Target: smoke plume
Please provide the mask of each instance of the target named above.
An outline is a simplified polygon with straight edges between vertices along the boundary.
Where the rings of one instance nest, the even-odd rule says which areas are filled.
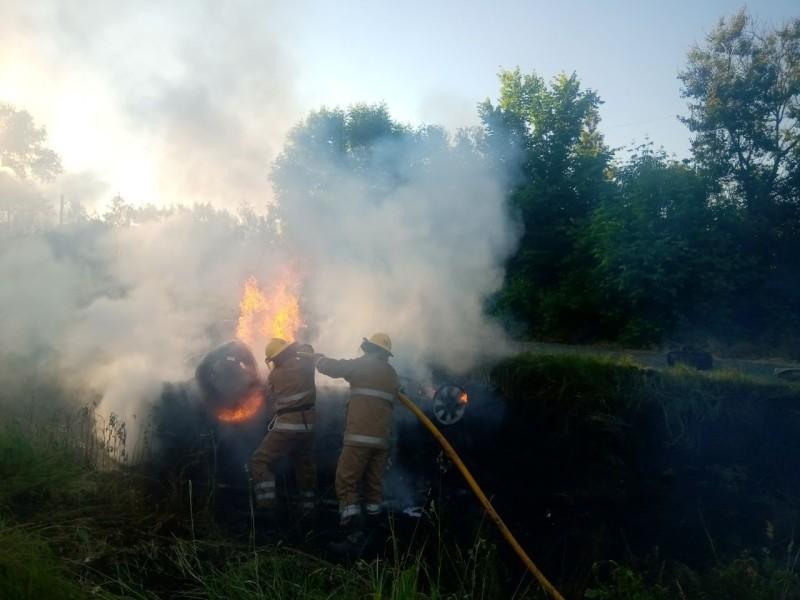
[[[2,353],[23,355],[53,371],[69,385],[102,394],[101,413],[113,412],[129,420],[142,413],[165,381],[180,381],[189,378],[203,353],[230,334],[235,323],[242,280],[249,274],[269,280],[271,266],[282,262],[274,253],[267,255],[259,239],[245,236],[241,225],[229,214],[201,207],[191,211],[183,209],[162,220],[121,228],[92,223],[65,228],[53,233],[0,239],[0,278],[7,283],[0,287],[0,339],[4,340]]]
[[[442,149],[439,156],[426,150],[430,166],[404,175],[403,182],[375,196],[375,181],[384,174],[335,172],[323,198],[287,197],[281,206],[282,234],[276,234],[259,219],[254,227],[228,213],[202,206],[121,228],[95,223],[67,227],[50,233],[6,238],[0,247],[0,279],[11,283],[0,290],[0,339],[13,342],[3,351],[45,356],[64,379],[103,394],[102,410],[132,420],[146,409],[141,404],[154,398],[162,382],[189,379],[202,354],[234,334],[242,285],[250,274],[267,284],[289,263],[297,265],[302,279],[302,304],[309,327],[305,333],[321,352],[340,357],[355,356],[362,337],[376,331],[387,331],[395,340],[395,363],[401,373],[425,379],[432,364],[460,372],[502,348],[503,334],[483,313],[483,301],[501,284],[503,262],[516,239],[506,213],[502,184],[477,156],[467,157]],[[409,151],[402,143],[381,150],[382,155],[406,156]]]
[[[404,372],[423,378],[431,364],[459,373],[475,365],[477,359],[496,356],[503,351],[504,336],[500,328],[485,316],[484,302],[502,284],[503,266],[517,239],[506,208],[503,177],[491,169],[488,161],[472,148],[453,147],[446,137],[420,134],[391,139],[375,144],[366,157],[360,157],[358,169],[347,167],[327,155],[303,155],[302,169],[278,168],[280,188],[301,193],[286,193],[282,204],[287,242],[307,267],[306,302],[318,330],[315,342],[321,351],[341,356],[353,356],[362,338],[376,331],[388,332],[394,341],[396,361]],[[316,194],[305,180],[309,171],[325,174],[325,187]]]
[[[1,4],[0,31],[56,81],[70,87],[86,75],[86,95],[116,107],[111,123],[115,141],[129,142],[126,132],[137,130],[159,168],[154,195],[143,199],[164,209],[163,214],[139,213],[118,222],[98,222],[79,212],[56,229],[57,218],[21,230],[13,220],[0,235],[0,354],[17,354],[51,370],[71,385],[101,394],[100,410],[132,422],[140,418],[165,382],[188,380],[204,353],[233,336],[242,286],[251,274],[266,285],[289,263],[296,265],[303,284],[301,302],[309,328],[301,334],[329,356],[356,357],[362,337],[379,330],[390,334],[395,342],[395,363],[401,373],[425,379],[433,366],[461,372],[503,349],[503,332],[484,315],[484,302],[501,285],[504,262],[518,237],[507,215],[504,178],[476,148],[466,151],[445,136],[407,136],[379,141],[358,157],[357,169],[316,151],[306,156],[298,170],[275,168],[276,194],[268,178],[288,124],[295,121],[291,68],[274,23],[263,19],[262,3],[243,0],[229,3],[146,2],[109,6],[106,2]],[[67,166],[62,183],[69,195],[94,197],[110,188],[88,167],[76,173]],[[266,218],[247,210],[231,213],[243,201],[260,207],[277,202]],[[21,188],[0,171],[0,189],[22,201]],[[326,173],[322,185],[309,191],[309,171]],[[103,73],[103,88],[96,88],[92,73]],[[68,198],[67,207],[80,206],[80,198]],[[168,208],[177,201],[194,208]],[[96,127],[85,133],[90,140],[97,136]],[[296,149],[289,140],[284,157]]]
[[[269,199],[268,169],[290,124],[297,119],[292,58],[284,48],[290,16],[278,3],[243,0],[224,2],[179,0],[167,3],[150,0],[112,4],[100,0],[74,1],[36,0],[24,3],[0,2],[0,97],[4,71],[32,92],[22,98],[31,102],[23,107],[61,124],[54,133],[53,145],[71,149],[65,163],[78,162],[81,169],[95,168],[114,183],[115,191],[139,204],[208,202],[218,206],[235,207],[244,202],[262,205]],[[86,165],[86,157],[107,156],[103,165]],[[93,198],[74,198],[87,204]],[[25,75],[19,75],[19,65],[24,65]]]

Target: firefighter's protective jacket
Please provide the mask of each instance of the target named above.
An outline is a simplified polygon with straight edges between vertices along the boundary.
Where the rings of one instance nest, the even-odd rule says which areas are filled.
[[[380,448],[388,448],[390,439],[393,409],[399,386],[398,376],[387,360],[370,354],[358,358],[340,360],[321,357],[317,360],[317,368],[321,373],[334,378],[343,378],[350,383],[350,394],[343,443],[347,445]]]
[[[314,361],[309,358],[297,357],[275,367],[268,376],[266,390],[267,400],[275,412],[276,417],[273,426],[273,430],[280,431],[312,431],[315,421],[315,408],[316,395]]]

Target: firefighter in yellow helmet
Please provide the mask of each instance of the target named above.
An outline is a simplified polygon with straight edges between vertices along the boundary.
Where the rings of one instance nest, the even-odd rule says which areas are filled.
[[[256,507],[269,510],[275,507],[276,493],[275,464],[282,457],[288,457],[294,469],[302,509],[307,512],[314,508],[316,481],[316,470],[312,455],[316,417],[315,408],[316,395],[314,361],[306,354],[314,351],[310,346],[291,343],[279,338],[271,338],[265,349],[265,362],[271,367],[266,386],[266,399],[274,411],[274,416],[269,425],[267,434],[252,456],[250,466],[253,479]]]
[[[375,520],[381,514],[383,495],[383,479],[389,454],[389,446],[394,404],[399,388],[398,376],[389,362],[391,355],[391,340],[387,334],[376,333],[362,341],[361,348],[363,354],[360,358],[337,360],[317,355],[316,365],[319,372],[334,378],[343,378],[350,383],[350,396],[347,412],[342,451],[337,465],[335,485],[340,507],[340,524],[345,528],[351,528],[351,522],[361,514],[361,498],[358,485],[362,485],[364,505],[368,520]]]

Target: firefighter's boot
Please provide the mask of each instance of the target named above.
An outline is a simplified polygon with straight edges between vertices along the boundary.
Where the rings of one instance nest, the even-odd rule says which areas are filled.
[[[254,507],[252,516],[253,520],[254,535],[260,540],[264,540],[271,539],[278,534],[280,518],[277,513],[275,505],[265,508]]]
[[[364,550],[367,539],[365,532],[360,519],[356,516],[340,523],[340,540],[328,544],[328,549],[334,554],[341,557],[354,560],[360,558]]]
[[[387,537],[387,528],[386,513],[382,511],[370,511],[368,510],[365,515],[365,531],[366,537],[364,545],[364,552],[377,555],[383,551]]]

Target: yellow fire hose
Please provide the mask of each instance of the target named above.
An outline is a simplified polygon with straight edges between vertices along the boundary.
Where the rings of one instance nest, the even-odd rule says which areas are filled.
[[[419,420],[430,432],[438,442],[450,459],[454,463],[481,504],[491,519],[496,525],[505,539],[546,592],[555,600],[565,600],[561,594],[538,568],[517,541],[500,516],[496,511],[454,449],[432,421],[426,416],[422,410],[403,393],[398,393],[399,399]]]

